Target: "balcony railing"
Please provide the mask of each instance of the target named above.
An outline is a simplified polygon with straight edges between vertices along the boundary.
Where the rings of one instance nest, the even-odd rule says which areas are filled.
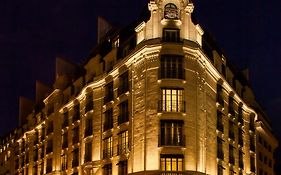
[[[171,136],[162,136],[162,138],[160,134],[159,136],[159,140],[158,138],[159,144],[159,146],[185,146],[185,135],[179,135],[172,138]]]
[[[118,144],[117,147],[118,148],[117,151],[118,151],[117,154],[120,155],[125,154],[129,152],[129,147],[128,143],[123,143],[125,144]]]
[[[185,101],[173,100],[172,100],[167,103],[167,101],[163,100],[159,100],[158,105],[158,111],[161,112],[182,112],[182,113],[186,112],[186,108],[184,107],[186,107],[185,103],[186,105]]]
[[[181,175],[185,174],[181,171],[165,171],[161,172],[161,175]]]

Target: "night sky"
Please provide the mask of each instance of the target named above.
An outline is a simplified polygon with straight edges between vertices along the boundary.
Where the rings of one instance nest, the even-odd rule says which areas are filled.
[[[96,45],[97,25],[97,15],[103,16],[117,26],[123,26],[136,19],[147,1],[143,0],[52,0],[45,1],[31,0],[22,1],[15,0],[0,0],[0,73],[1,77],[0,86],[0,135],[4,135],[17,126],[18,120],[18,96],[23,96],[34,99],[35,91],[35,81],[39,80],[51,86],[55,76],[55,57],[62,57],[79,64],[83,63],[92,48]],[[204,30],[208,30],[225,51],[228,58],[240,68],[249,67],[250,71],[250,82],[258,100],[266,110],[273,124],[274,132],[281,139],[281,106],[281,83],[280,78],[281,68],[281,0],[266,1],[258,0],[235,1],[219,0],[195,0],[195,11],[198,21]]]

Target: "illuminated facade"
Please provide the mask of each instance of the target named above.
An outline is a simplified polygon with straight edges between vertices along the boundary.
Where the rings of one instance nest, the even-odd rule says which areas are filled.
[[[0,152],[0,175],[9,174],[35,175],[40,174],[55,174],[80,175],[84,174],[99,175],[124,175],[128,174],[141,175],[194,175],[207,174],[211,175],[254,174],[261,174],[274,175],[273,167],[274,163],[273,152],[279,144],[272,134],[270,123],[256,101],[247,79],[246,73],[235,70],[219,49],[215,45],[208,34],[196,23],[192,14],[194,8],[193,3],[186,0],[150,0],[148,8],[137,22],[121,30],[112,29],[100,38],[99,44],[82,67],[76,66],[61,59],[57,59],[57,67],[56,80],[51,91],[42,85],[38,84],[35,104],[26,101],[22,102],[20,113],[21,126],[1,141]]]

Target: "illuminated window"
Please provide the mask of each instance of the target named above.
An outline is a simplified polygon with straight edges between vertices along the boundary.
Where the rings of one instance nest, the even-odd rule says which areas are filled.
[[[179,120],[162,120],[161,123],[161,136],[159,141],[159,145],[163,146],[167,145],[168,146],[184,146],[185,144],[185,138],[183,134],[183,121]]]
[[[108,130],[109,129],[113,128],[113,110],[112,108],[108,110],[104,113],[104,131]]]
[[[169,4],[166,4],[164,8],[165,8],[164,11],[164,17],[167,19],[177,19],[178,17],[178,10],[176,5],[172,3],[167,3]]]
[[[112,137],[109,137],[105,139],[104,138],[103,143],[104,148],[103,151],[103,158],[111,158],[113,155],[113,148]]]
[[[161,155],[160,164],[162,173],[160,174],[163,175],[169,175],[175,173],[181,173],[183,170],[183,155]]]
[[[161,58],[159,77],[161,79],[184,79],[183,59],[183,57],[182,56],[170,55],[162,55]]]
[[[185,112],[185,107],[183,99],[183,89],[169,89],[164,88],[162,89],[161,90],[161,99],[159,107],[160,107],[160,111],[173,112]]]
[[[166,42],[180,42],[180,30],[178,29],[172,29],[164,28],[163,31],[163,41]]]
[[[123,132],[119,134],[118,135],[118,155],[123,154],[128,152],[129,148],[128,135],[128,131],[124,131],[126,132]]]
[[[118,125],[119,125],[125,122],[129,121],[129,115],[128,104],[128,100],[125,101],[119,104],[119,112],[118,121]]]

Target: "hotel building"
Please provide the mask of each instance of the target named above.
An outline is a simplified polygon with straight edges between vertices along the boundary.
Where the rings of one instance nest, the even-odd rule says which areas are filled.
[[[208,33],[202,29],[196,21],[193,13],[194,5],[190,0],[150,0],[138,20],[123,28],[113,28],[102,19],[99,20],[99,42],[81,67],[58,58],[56,64],[56,79],[51,89],[37,81],[35,102],[21,98],[20,103],[20,126],[0,141],[0,175],[16,174],[25,175],[49,174],[58,175],[161,175],[251,175],[274,175],[274,159],[273,154],[278,145],[277,139],[273,136],[270,121],[256,100],[248,80],[247,71],[236,70]]]

